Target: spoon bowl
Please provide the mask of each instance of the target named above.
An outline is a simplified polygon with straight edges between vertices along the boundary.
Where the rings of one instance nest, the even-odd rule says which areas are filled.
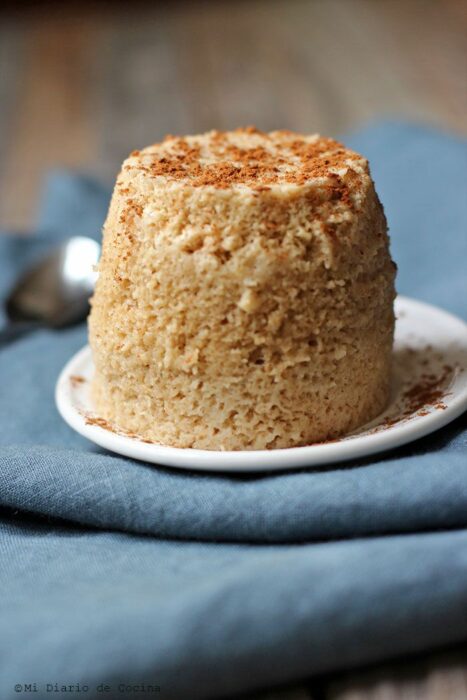
[[[10,324],[0,334],[0,342],[8,342],[27,331],[39,327],[61,328],[84,320],[89,310],[89,298],[93,291],[97,275],[95,268],[100,254],[100,245],[89,237],[75,236],[69,239],[24,273],[13,288],[6,302],[6,311]]]

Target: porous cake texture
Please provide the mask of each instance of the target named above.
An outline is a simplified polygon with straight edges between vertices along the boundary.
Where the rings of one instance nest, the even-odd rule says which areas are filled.
[[[376,417],[388,401],[394,321],[393,309],[395,266],[389,255],[386,221],[364,158],[331,139],[282,131],[266,133],[248,127],[229,132],[213,131],[199,136],[167,137],[163,142],[130,154],[119,174],[104,229],[103,250],[89,324],[95,371],[92,389],[97,414],[126,430],[158,443],[187,448],[242,450],[292,447],[335,438]]]

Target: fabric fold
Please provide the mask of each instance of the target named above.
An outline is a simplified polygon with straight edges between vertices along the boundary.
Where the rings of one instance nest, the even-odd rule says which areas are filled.
[[[308,472],[264,476],[230,477],[179,472],[104,454],[88,453],[84,459],[77,451],[61,449],[54,450],[53,459],[47,447],[10,447],[2,449],[2,473],[0,477],[0,504],[14,509],[64,519],[83,525],[153,535],[163,538],[212,541],[271,543],[302,542],[467,526],[467,470],[464,455],[457,451],[455,440],[450,451],[443,452],[443,459],[433,460],[433,454],[388,456],[370,465],[350,465],[328,471]],[[461,419],[450,428],[454,434],[465,420]]]

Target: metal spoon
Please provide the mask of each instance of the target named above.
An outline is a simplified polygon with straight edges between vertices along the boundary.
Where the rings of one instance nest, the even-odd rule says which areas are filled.
[[[21,276],[6,301],[6,311],[9,322],[7,326],[0,330],[0,346],[8,343],[26,333],[42,327],[61,328],[84,320],[89,310],[89,298],[92,293],[97,275],[94,268],[99,258],[100,248],[99,244],[90,238],[78,236],[69,239]]]

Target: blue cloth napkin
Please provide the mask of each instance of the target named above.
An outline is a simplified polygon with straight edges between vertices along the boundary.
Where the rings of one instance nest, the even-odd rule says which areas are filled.
[[[57,375],[68,358],[87,341],[84,326],[60,332],[40,331],[0,350],[0,637],[0,698],[18,698],[18,687],[36,683],[35,699],[50,698],[53,684],[87,686],[86,698],[111,697],[211,698],[297,681],[315,674],[467,640],[467,447],[464,417],[433,435],[391,453],[326,470],[243,477],[189,473],[150,466],[110,454],[84,440],[61,421],[54,406],[53,393]],[[425,128],[395,123],[381,123],[348,137],[345,142],[367,155],[391,226],[393,255],[399,264],[398,291],[441,305],[457,314],[466,314],[467,203],[461,188],[467,179],[467,147],[460,139]],[[57,172],[48,179],[34,242],[0,236],[0,295],[5,293],[20,269],[64,234],[98,235],[110,194],[88,178]],[[52,697],[71,697],[58,690]]]

